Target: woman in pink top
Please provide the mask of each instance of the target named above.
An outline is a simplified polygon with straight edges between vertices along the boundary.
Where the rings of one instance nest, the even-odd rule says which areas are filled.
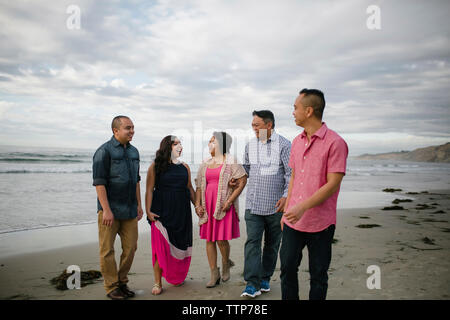
[[[245,186],[247,179],[246,173],[242,165],[238,164],[235,158],[228,155],[232,140],[231,136],[224,132],[214,132],[208,144],[211,158],[203,162],[198,171],[196,182],[197,187],[196,194],[196,204],[195,208],[196,212],[199,217],[200,233],[200,238],[207,240],[206,247],[208,260],[211,271],[211,280],[205,285],[209,288],[214,287],[220,283],[220,272],[217,266],[217,251],[216,242],[219,247],[222,257],[222,281],[227,281],[230,277],[230,268],[235,264],[229,259],[230,251],[230,246],[228,240],[240,237],[239,224],[238,197]],[[229,188],[229,181],[232,179],[237,180],[237,187],[234,189]]]

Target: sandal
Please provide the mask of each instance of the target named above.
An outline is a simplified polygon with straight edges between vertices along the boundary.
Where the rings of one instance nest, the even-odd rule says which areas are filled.
[[[159,295],[161,294],[163,290],[162,285],[155,283],[153,286],[152,290],[152,294],[155,295]]]

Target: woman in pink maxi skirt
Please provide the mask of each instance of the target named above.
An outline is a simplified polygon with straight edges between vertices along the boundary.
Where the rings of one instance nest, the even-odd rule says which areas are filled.
[[[177,286],[183,284],[188,272],[191,260],[192,246],[192,219],[190,201],[194,202],[194,192],[190,180],[190,170],[188,165],[177,160],[181,153],[182,149],[180,141],[176,137],[168,136],[163,139],[157,153],[155,161],[149,168],[147,177],[146,208],[148,220],[151,225],[152,260],[153,264],[155,283],[152,290],[152,294],[157,295],[162,292],[161,276],[165,278],[167,282]]]

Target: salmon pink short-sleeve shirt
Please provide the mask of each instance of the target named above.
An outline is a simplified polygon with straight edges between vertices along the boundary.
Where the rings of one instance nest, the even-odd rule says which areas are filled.
[[[288,209],[298,203],[306,200],[312,196],[317,190],[327,183],[327,173],[346,173],[346,164],[348,153],[348,147],[345,141],[335,132],[327,128],[326,124],[323,122],[321,127],[311,138],[309,144],[305,130],[293,140],[290,156],[289,165],[294,171],[294,178],[290,200],[287,207]],[[305,211],[301,219],[294,224],[289,223],[285,217],[283,217],[283,222],[290,227],[296,230],[304,232],[319,232],[336,223],[336,210],[339,188],[334,194],[320,205]]]

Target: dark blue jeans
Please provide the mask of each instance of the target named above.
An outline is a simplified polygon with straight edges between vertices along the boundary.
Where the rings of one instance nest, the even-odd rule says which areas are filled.
[[[245,216],[247,235],[244,252],[245,257],[244,270],[244,278],[248,285],[253,285],[258,291],[260,288],[260,284],[262,280],[270,281],[275,269],[277,260],[282,233],[280,223],[282,213],[277,213],[266,216],[252,214],[250,210],[245,210]],[[263,234],[264,236],[264,246],[261,250]]]
[[[314,233],[300,232],[289,227],[285,224],[283,230],[282,244],[280,251],[281,273],[281,288],[283,300],[299,300],[298,271],[302,258],[302,250],[307,245],[309,260],[310,285],[309,300],[325,300],[328,286],[328,269],[331,261],[332,251],[332,241],[335,230],[335,225],[331,225],[323,231]]]

